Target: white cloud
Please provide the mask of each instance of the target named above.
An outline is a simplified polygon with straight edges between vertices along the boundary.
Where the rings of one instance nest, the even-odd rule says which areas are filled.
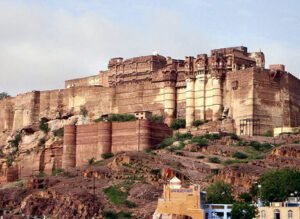
[[[200,21],[198,25],[188,23],[179,11],[168,9],[156,8],[145,13],[144,21],[142,26],[135,26],[134,22],[128,23],[109,19],[95,10],[87,11],[80,13],[73,13],[70,9],[49,7],[45,4],[22,4],[15,1],[0,1],[0,89],[14,95],[18,93],[34,90],[39,90],[63,88],[64,80],[96,74],[100,70],[105,69],[109,58],[117,56],[129,57],[150,54],[154,51],[177,58],[182,58],[186,55],[195,55],[199,53],[207,52],[211,49],[225,46],[214,36],[207,36],[207,31]],[[268,60],[290,63],[288,69],[296,69],[296,59],[300,57],[292,57],[286,56],[282,60],[282,52],[292,52],[297,55],[296,51],[288,51],[284,48],[275,49],[274,45],[270,45],[265,52]]]

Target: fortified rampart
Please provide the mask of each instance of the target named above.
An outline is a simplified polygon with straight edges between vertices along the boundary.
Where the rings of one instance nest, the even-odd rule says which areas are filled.
[[[89,159],[93,158],[98,159],[102,153],[117,153],[123,151],[143,151],[151,148],[161,142],[165,138],[172,135],[172,131],[166,124],[157,124],[143,119],[129,122],[100,122],[95,124],[85,125],[71,125],[65,126],[64,143],[63,149],[62,166],[64,168],[68,168],[86,165]]]
[[[231,119],[235,125],[237,134],[246,135],[259,135],[271,130],[275,127],[293,127],[300,126],[300,80],[284,70],[284,65],[271,65],[269,70],[265,68],[265,58],[262,52],[249,53],[247,47],[233,47],[213,50],[210,55],[200,54],[195,57],[188,56],[183,60],[175,59],[158,55],[142,56],[129,59],[114,58],[109,61],[107,70],[103,71],[96,75],[88,77],[70,80],[65,82],[65,89],[48,91],[35,91],[0,101],[0,117],[4,119],[0,120],[0,132],[9,132],[37,122],[40,118],[45,117],[52,119],[72,114],[79,114],[83,106],[87,110],[89,119],[94,120],[105,114],[118,113],[133,113],[137,111],[149,111],[156,115],[162,115],[168,125],[175,118],[182,118],[186,119],[187,128],[191,126],[194,120],[218,121],[225,118]]]

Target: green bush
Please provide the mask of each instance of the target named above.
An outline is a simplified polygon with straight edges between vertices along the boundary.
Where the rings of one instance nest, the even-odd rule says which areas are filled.
[[[8,155],[6,159],[6,163],[7,167],[11,167],[15,159],[15,156],[11,154],[9,155]]]
[[[64,135],[64,128],[63,127],[58,129],[57,129],[53,131],[53,135],[56,137],[63,137]]]
[[[167,137],[169,138],[165,138],[161,143],[156,146],[157,149],[161,149],[171,145],[174,143],[175,139],[172,137]]]
[[[159,115],[152,115],[151,120],[153,122],[157,124],[160,124],[164,122],[164,117]]]
[[[137,118],[133,115],[129,114],[111,114],[110,116],[109,114],[108,121],[113,122],[120,122],[135,121],[136,119]]]
[[[113,210],[103,210],[102,215],[103,219],[128,219],[132,218],[132,216],[130,212],[126,212],[120,211],[122,212],[117,213]]]
[[[192,126],[197,127],[204,124],[205,122],[202,120],[195,120],[194,122],[193,120]]]
[[[50,130],[50,128],[48,126],[48,121],[50,121],[46,118],[44,117],[40,119],[39,124],[39,129],[45,133],[46,135]]]
[[[38,144],[39,148],[41,146],[45,146],[46,141],[45,137],[43,137],[39,139]]]
[[[249,157],[244,153],[240,152],[239,152],[237,152],[233,154],[233,157],[239,159],[245,159]]]
[[[233,159],[229,159],[224,161],[224,165],[228,165],[238,163],[248,163],[248,161],[247,160]]]
[[[137,207],[137,204],[131,201],[127,200],[125,202],[126,207],[130,208],[134,208]]]
[[[237,144],[237,146],[247,146],[248,144],[248,142],[241,140],[239,140]]]
[[[264,132],[264,136],[267,137],[273,137],[273,131],[272,130],[268,130],[265,134]]]
[[[22,137],[20,133],[18,133],[14,136],[15,137],[7,142],[9,143],[11,147],[16,148],[14,149],[18,150],[19,145],[22,139]]]
[[[128,193],[126,192],[121,191],[119,187],[117,186],[110,186],[112,187],[105,188],[103,191],[106,196],[109,200],[110,201],[116,205],[120,206],[121,205],[125,205],[127,200]]]
[[[217,140],[221,138],[220,134],[212,133],[214,134],[206,134],[202,136],[205,138],[211,140]]]
[[[220,159],[217,157],[210,157],[209,160],[209,162],[214,163],[221,163]]]
[[[114,156],[114,154],[112,153],[104,153],[100,155],[102,156],[101,157],[104,159],[108,159]]]
[[[117,214],[114,210],[103,210],[102,214],[103,218],[104,219],[117,219],[118,215]]]
[[[179,156],[184,156],[184,153],[180,151],[177,151],[175,154]]]
[[[233,133],[229,133],[228,135],[230,136],[232,140],[240,140],[239,136],[237,134]]]
[[[60,168],[56,169],[54,169],[51,174],[52,176],[56,176],[59,175],[59,174],[64,172],[64,169]]]
[[[193,135],[189,132],[185,133],[181,133],[183,134],[179,133],[176,133],[175,135],[175,139],[178,141],[182,141],[190,139],[192,139]]]
[[[272,148],[273,146],[272,144],[268,143],[262,143],[255,141],[251,141],[249,145],[253,148],[258,151],[266,151]]]
[[[198,156],[195,158],[200,159],[204,159],[206,157],[202,155]]]
[[[186,120],[184,119],[176,119],[172,120],[170,127],[174,130],[177,130],[181,128],[185,128],[186,126]]]
[[[88,160],[88,165],[93,165],[95,162],[95,158],[94,157],[89,159]]]
[[[196,136],[192,138],[192,143],[193,143],[201,147],[204,147],[209,145],[209,143],[208,139],[207,139],[202,136]]]
[[[181,141],[180,140],[179,146],[176,148],[179,150],[183,150],[185,147],[185,143]]]
[[[177,141],[184,141],[185,140],[192,139],[193,135],[189,132],[185,133],[180,133],[178,131],[175,135],[176,142]]]

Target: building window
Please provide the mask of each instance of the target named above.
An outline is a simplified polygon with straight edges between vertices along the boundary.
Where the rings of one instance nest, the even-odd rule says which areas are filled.
[[[261,219],[266,219],[266,214],[265,210],[262,210],[261,213]]]
[[[293,219],[293,212],[294,211],[290,210],[288,212],[288,219]]]
[[[275,209],[274,212],[274,219],[281,219],[280,214],[280,210],[279,209]]]
[[[238,88],[238,81],[233,81],[231,85],[233,90],[237,90]]]

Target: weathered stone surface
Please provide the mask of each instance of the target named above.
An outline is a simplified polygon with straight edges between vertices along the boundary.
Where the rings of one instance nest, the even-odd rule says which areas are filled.
[[[273,127],[288,126],[299,126],[300,122],[299,117],[300,112],[299,91],[300,81],[292,75],[286,72],[282,66],[274,66],[269,69],[264,68],[265,59],[263,52],[249,53],[246,47],[234,47],[212,50],[211,55],[201,54],[196,57],[187,57],[183,61],[157,55],[137,57],[125,60],[121,58],[114,58],[110,60],[106,71],[101,71],[99,75],[67,81],[64,90],[36,91],[23,94],[0,101],[0,117],[5,119],[0,121],[0,131],[6,133],[37,123],[40,118],[45,117],[50,119],[67,118],[73,115],[79,115],[84,106],[87,114],[87,122],[94,120],[105,114],[116,113],[133,113],[137,111],[149,111],[165,117],[165,121],[170,123],[173,118],[186,118],[188,128],[193,121],[198,119],[217,122],[222,119],[221,124],[217,125],[212,123],[201,128],[204,132],[206,128],[215,131],[235,131],[239,134],[249,135],[262,134],[273,129]],[[56,126],[50,124],[52,130]],[[257,118],[255,125],[252,121]],[[79,118],[79,123],[83,122]]]

